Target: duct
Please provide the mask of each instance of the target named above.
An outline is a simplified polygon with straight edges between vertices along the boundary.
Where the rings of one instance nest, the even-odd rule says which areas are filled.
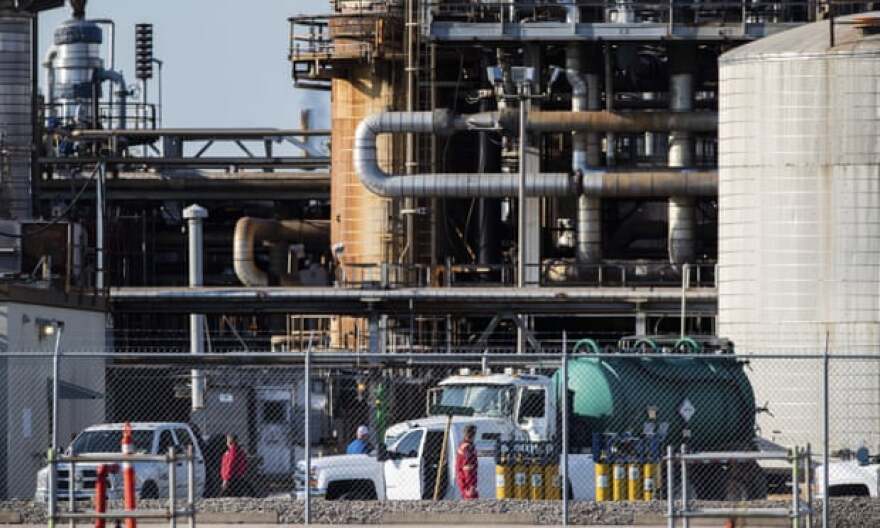
[[[58,54],[56,46],[51,46],[47,53],[43,63],[43,65],[47,70],[45,94],[46,94],[47,111],[47,117],[50,118],[55,117],[57,113],[55,109],[54,102],[55,68],[54,64]]]
[[[601,202],[597,196],[582,193],[577,197],[576,250],[576,259],[578,264],[593,264],[601,260]],[[582,61],[583,49],[580,44],[574,43],[568,45],[566,59],[566,75],[572,91],[571,101],[573,113],[587,110],[589,89],[587,81],[583,73],[584,66]],[[584,132],[574,131],[572,137],[572,169],[575,174],[579,171],[583,174],[588,172],[588,137]]]
[[[233,262],[236,275],[245,286],[269,286],[269,274],[257,267],[255,256],[255,244],[260,241],[282,242],[329,245],[329,223],[325,221],[276,220],[242,217],[236,224],[233,243]],[[293,280],[289,275],[281,273],[283,282]]]
[[[670,263],[676,265],[692,262],[696,259],[696,208],[694,198],[674,192],[668,202],[668,250]],[[670,80],[670,110],[682,113],[691,111],[693,107],[694,84],[693,65],[696,59],[694,46],[674,46],[670,50],[671,75]],[[694,166],[694,140],[690,130],[674,128],[669,135],[668,165],[672,168],[682,168]]]
[[[122,73],[114,70],[101,70],[99,74],[100,80],[106,80],[117,85],[118,89],[116,93],[120,98],[120,102],[119,106],[120,110],[118,128],[122,130],[126,129],[126,119],[127,121],[126,111],[127,95],[128,95],[126,82]]]
[[[715,132],[718,124],[717,112],[698,111],[670,112],[666,111],[648,112],[626,112],[592,111],[575,112],[559,111],[537,111],[529,113],[527,128],[532,132],[596,131],[622,133],[640,133],[646,130],[657,131],[669,131],[676,130],[696,132]],[[499,124],[509,130],[515,130],[518,118],[515,112],[504,112],[499,115]]]
[[[629,171],[588,171],[582,174],[581,183],[584,195],[611,198],[646,198],[670,196],[693,197],[718,195],[718,172],[714,170],[683,170],[682,169],[664,169]]]
[[[452,173],[397,175],[388,174],[379,167],[376,152],[376,137],[383,133],[423,133],[448,134],[452,131],[485,128],[493,123],[492,113],[477,114],[453,120],[448,111],[439,110],[434,112],[387,112],[375,114],[364,119],[356,128],[354,144],[354,165],[363,185],[372,192],[383,197],[501,197],[517,195],[519,186],[517,174],[497,173],[478,174],[470,173]],[[563,196],[575,193],[579,186],[575,177],[566,173],[531,174],[526,180],[525,193],[529,196]]]

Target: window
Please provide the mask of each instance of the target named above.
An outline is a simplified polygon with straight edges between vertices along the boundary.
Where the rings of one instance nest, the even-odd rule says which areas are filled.
[[[529,418],[540,418],[545,416],[545,393],[544,389],[537,389],[525,388],[522,393],[522,400],[520,412],[520,423]]]
[[[418,457],[419,449],[423,434],[423,430],[417,430],[409,433],[403,437],[394,449],[396,453],[404,458],[413,458]]]
[[[267,400],[262,402],[262,414],[263,422],[269,424],[282,424],[288,422],[287,415],[288,402],[281,400]]]
[[[71,451],[73,455],[96,453],[119,453],[121,449],[122,430],[103,430],[101,431],[86,431],[79,435],[74,441],[71,447]],[[145,453],[149,453],[152,448],[153,435],[152,431],[142,430],[135,430],[131,432],[135,452]]]
[[[187,447],[192,445],[192,439],[188,430],[181,428],[177,428],[179,429],[175,429],[175,435],[177,439],[178,444],[181,448],[186,449]]]
[[[440,399],[440,405],[444,406],[467,407],[472,408],[475,414],[497,417],[509,416],[511,387],[501,385],[449,385],[443,387]]]
[[[158,454],[164,454],[168,452],[169,448],[176,447],[176,444],[170,430],[163,430],[160,435],[159,440]]]

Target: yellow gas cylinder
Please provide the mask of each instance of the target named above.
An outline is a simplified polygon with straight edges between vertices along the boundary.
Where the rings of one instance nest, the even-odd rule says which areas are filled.
[[[528,468],[522,454],[521,453],[516,455],[516,462],[513,467],[513,498],[521,500],[527,500],[529,497]]]
[[[561,500],[562,496],[561,479],[559,472],[559,466],[554,456],[548,456],[545,461],[544,472],[545,500]]]
[[[627,496],[626,493],[627,489],[626,472],[626,464],[621,462],[617,462],[612,465],[612,501],[621,501],[626,500]]]
[[[643,496],[644,500],[655,500],[658,488],[658,465],[653,463],[646,463],[643,467],[644,480],[643,483]]]
[[[632,501],[640,501],[643,497],[643,484],[641,472],[641,464],[637,463],[630,463],[627,468],[627,500]]]
[[[603,461],[599,458],[594,465],[595,471],[595,500],[598,502],[603,502],[611,499],[611,484],[610,465]]]
[[[507,454],[501,454],[496,462],[495,474],[496,482],[496,499],[502,500],[512,498],[512,467]]]
[[[544,500],[545,496],[544,487],[544,466],[541,458],[536,456],[531,458],[529,466],[529,481],[530,497],[532,501]]]

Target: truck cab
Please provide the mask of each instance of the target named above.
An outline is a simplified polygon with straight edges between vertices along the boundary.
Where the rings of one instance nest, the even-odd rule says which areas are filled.
[[[135,453],[145,454],[166,454],[171,447],[182,452],[192,445],[195,466],[196,496],[202,496],[206,475],[205,463],[202,451],[194,433],[186,423],[166,422],[132,422],[131,427]],[[124,423],[92,425],[80,433],[64,452],[69,455],[83,455],[120,454]],[[76,500],[93,500],[98,463],[78,463],[74,465],[75,475],[71,478],[68,464],[58,463],[57,468],[57,492],[59,499],[67,499],[72,491]],[[158,463],[138,462],[134,464],[137,496],[142,499],[168,497],[168,465]],[[50,465],[38,471],[35,498],[36,502],[47,502]],[[177,496],[187,496],[187,464],[181,461],[175,464],[176,490]],[[108,499],[122,499],[122,475],[117,473],[109,476],[107,486]]]
[[[473,410],[471,421],[476,419],[485,424],[492,424],[492,430],[498,432],[498,440],[529,440],[536,441],[547,440],[555,436],[557,409],[555,391],[550,378],[542,375],[526,374],[489,374],[485,375],[457,375],[445,379],[428,392],[426,407],[427,417],[438,417],[431,412],[438,407],[465,407]],[[389,445],[408,429],[410,421],[390,426],[386,431],[385,440]]]

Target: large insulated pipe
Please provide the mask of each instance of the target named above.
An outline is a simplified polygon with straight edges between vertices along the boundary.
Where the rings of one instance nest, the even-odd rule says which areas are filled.
[[[204,265],[203,266],[204,250],[203,225],[204,219],[208,217],[208,211],[196,203],[183,210],[183,217],[187,220],[188,236],[188,255],[189,263],[188,270],[189,286],[193,288],[199,288],[203,286]],[[205,315],[193,313],[190,316],[190,338],[191,354],[199,355],[204,353],[204,347]],[[200,370],[194,368],[191,372],[191,406],[193,410],[203,409],[205,405],[205,391],[206,387],[204,373]]]
[[[668,250],[670,263],[680,265],[692,262],[696,259],[695,243],[696,239],[696,205],[693,197],[673,194],[668,200]],[[670,109],[674,112],[689,112],[693,110],[694,90],[694,79],[693,70],[695,59],[695,48],[691,45],[675,45],[670,48],[671,75],[670,80]],[[672,129],[670,136],[668,158],[668,167],[676,169],[694,166],[694,141],[690,129]]]
[[[577,199],[576,248],[576,262],[580,265],[595,264],[601,260],[601,202],[598,196],[581,193]],[[571,100],[572,112],[588,111],[589,84],[584,72],[583,45],[576,43],[572,43],[567,46],[566,55],[566,76],[572,91]],[[588,157],[588,137],[585,132],[575,131],[572,136],[572,171],[586,174],[591,166]]]
[[[516,196],[518,192],[518,175],[503,173],[480,174],[468,173],[451,173],[396,175],[388,174],[379,167],[376,152],[376,137],[383,133],[431,133],[441,135],[448,134],[457,129],[466,130],[472,126],[474,119],[454,119],[447,110],[437,110],[433,112],[385,112],[372,115],[364,119],[356,129],[354,143],[354,163],[356,171],[365,187],[375,194],[385,197],[495,197]],[[576,179],[568,173],[531,174],[526,180],[525,191],[528,196],[563,196],[573,194],[579,188]]]
[[[243,217],[236,224],[233,243],[233,262],[236,275],[245,286],[268,286],[270,282],[268,273],[262,270],[256,265],[255,252],[255,246],[258,241],[285,242],[290,243],[303,243],[310,246],[329,246],[329,223],[325,221],[278,220]]]
[[[628,112],[598,111],[572,112],[562,111],[537,111],[529,114],[527,128],[532,132],[595,131],[625,133],[641,133],[646,130],[659,131],[671,131],[675,130],[697,132],[713,132],[717,130],[718,122],[717,111],[650,111]],[[501,125],[507,129],[516,128],[517,115],[513,112],[502,112],[499,117]]]

